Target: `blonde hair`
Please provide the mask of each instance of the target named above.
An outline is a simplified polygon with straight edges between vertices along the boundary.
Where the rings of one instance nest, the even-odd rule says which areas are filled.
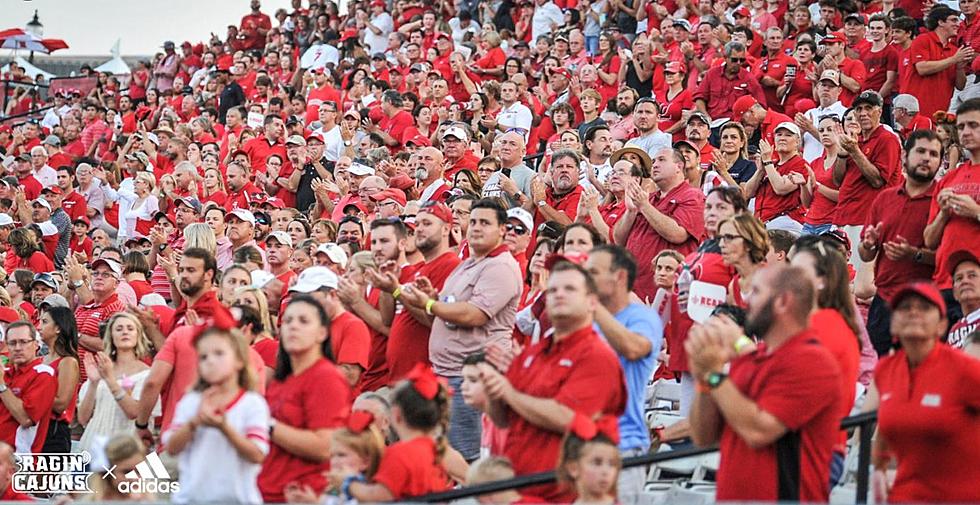
[[[111,359],[116,360],[117,350],[112,339],[113,333],[112,329],[116,321],[120,319],[127,319],[131,321],[137,329],[137,337],[136,346],[134,352],[137,359],[142,359],[150,354],[151,343],[145,332],[143,325],[136,316],[128,312],[118,312],[109,318],[104,330],[103,340],[104,348]]]
[[[226,192],[224,181],[220,170],[212,168],[204,171],[205,178],[209,172],[215,172],[217,175],[218,187],[218,191]],[[213,194],[207,190],[206,186],[202,185],[202,189],[204,192],[204,196],[209,196]]]
[[[500,46],[502,41],[501,37],[498,32],[493,31],[489,31],[483,34],[483,40],[487,43],[490,48],[495,48]]]
[[[745,212],[734,215],[721,221],[718,226],[719,230],[723,224],[729,223],[733,225],[739,235],[743,238],[747,252],[752,263],[762,263],[765,259],[769,250],[769,241],[768,234],[763,223],[753,215]]]
[[[258,305],[258,309],[259,315],[266,332],[270,334],[275,333],[267,298],[263,290],[252,286],[244,286],[236,289],[235,292],[236,299],[232,306],[237,302],[238,297],[244,294],[251,294],[256,298]]]
[[[157,187],[155,177],[149,172],[138,172],[135,177],[133,181],[142,181],[147,183],[149,188],[148,194],[153,194]]]
[[[478,460],[469,467],[466,478],[466,485],[471,485],[513,478],[516,475],[512,464],[509,459],[499,456],[489,456]]]
[[[185,249],[196,248],[201,248],[206,250],[214,257],[217,251],[217,244],[214,232],[206,223],[194,223],[189,225],[185,228],[183,233],[185,240]]]
[[[331,447],[335,444],[342,444],[362,458],[368,461],[368,466],[364,473],[365,478],[370,480],[377,472],[382,454],[385,447],[384,438],[377,425],[373,423],[360,433],[356,433],[345,427],[334,431],[331,436]]]
[[[196,351],[201,342],[210,337],[218,337],[223,339],[229,343],[236,357],[242,364],[242,368],[238,375],[238,386],[247,391],[254,390],[256,382],[251,365],[249,348],[245,343],[245,339],[239,330],[235,329],[225,330],[217,328],[211,328],[198,335],[194,342]],[[203,391],[211,386],[199,375],[198,379],[193,388],[196,391]]]
[[[674,259],[680,265],[684,263],[684,256],[679,252],[675,250],[669,249],[665,249],[656,255],[653,261],[653,264],[656,265],[658,261],[662,258],[667,257]]]
[[[373,255],[370,251],[359,251],[352,256],[350,260],[349,267],[357,266],[361,270],[376,269],[376,264]]]

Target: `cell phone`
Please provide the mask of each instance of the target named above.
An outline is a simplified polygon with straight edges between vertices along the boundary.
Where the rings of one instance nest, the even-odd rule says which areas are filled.
[[[751,156],[757,155],[760,152],[758,146],[753,145],[749,145],[747,149],[748,154]]]
[[[787,65],[786,72],[786,76],[791,79],[795,78],[797,70],[797,66],[795,65]]]

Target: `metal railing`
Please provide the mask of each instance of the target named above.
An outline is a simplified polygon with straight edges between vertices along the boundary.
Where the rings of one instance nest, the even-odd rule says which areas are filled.
[[[46,96],[46,91],[49,86],[45,84],[38,84],[31,82],[26,82],[10,80],[0,80],[0,92],[3,98],[2,103],[2,109],[0,109],[0,121],[7,121],[18,118],[31,116],[47,110],[48,107],[39,108],[39,105],[44,104]],[[8,116],[5,114],[10,100],[13,94],[13,90],[18,88],[23,89],[27,89],[31,96],[31,103],[30,110],[26,112]]]
[[[549,471],[519,476],[509,479],[484,483],[460,488],[438,493],[429,494],[405,500],[407,502],[441,503],[519,488],[550,483],[556,480],[555,471]],[[858,463],[856,482],[856,504],[866,503],[869,488],[871,448],[871,440],[877,420],[877,412],[870,412],[845,418],[841,423],[841,429],[859,428]],[[646,454],[625,459],[622,465],[623,469],[648,465],[716,452],[719,447],[713,446]]]

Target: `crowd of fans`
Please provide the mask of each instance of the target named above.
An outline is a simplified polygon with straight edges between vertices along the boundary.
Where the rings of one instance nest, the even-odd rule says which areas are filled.
[[[980,28],[979,0],[961,0],[956,8],[934,1],[612,0],[349,1],[346,13],[324,0],[298,1],[270,16],[253,0],[249,15],[205,43],[169,43],[125,79],[83,70],[98,81],[90,93],[61,88],[41,114],[28,114],[36,95],[12,96],[6,113],[28,115],[1,123],[0,238],[6,281],[0,295],[3,372],[0,383],[0,486],[10,481],[9,453],[92,451],[118,469],[101,479],[101,499],[139,499],[124,477],[151,451],[159,451],[180,480],[174,501],[258,502],[395,501],[465,485],[557,469],[559,483],[484,496],[484,502],[641,502],[647,475],[643,468],[621,470],[621,459],[671,445],[720,443],[717,499],[824,501],[844,473],[849,434],[838,425],[850,412],[879,411],[873,458],[875,494],[894,502],[980,502],[980,215]],[[650,427],[647,387],[653,381],[680,382],[680,423]],[[22,498],[7,486],[3,499]]]

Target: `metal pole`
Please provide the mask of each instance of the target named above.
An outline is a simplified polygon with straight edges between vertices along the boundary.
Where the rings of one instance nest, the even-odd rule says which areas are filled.
[[[867,502],[867,498],[869,487],[869,483],[872,437],[875,429],[876,419],[869,419],[860,426],[859,438],[856,501],[857,504],[863,504]]]

